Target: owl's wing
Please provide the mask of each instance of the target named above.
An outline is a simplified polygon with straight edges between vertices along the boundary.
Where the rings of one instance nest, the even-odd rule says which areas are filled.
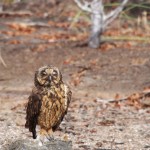
[[[68,107],[70,103],[71,99],[72,93],[69,87],[65,85],[65,90],[64,88],[65,92],[65,99],[64,104],[65,102],[65,109],[64,107],[65,110],[61,117],[57,123],[58,124],[54,124],[56,125],[52,127],[53,131],[55,131],[63,120],[64,117],[67,113]]]
[[[38,117],[40,112],[41,104],[41,98],[39,94],[32,92],[33,93],[29,96],[29,100],[27,105],[26,114],[26,122],[25,127],[30,129],[29,130],[31,133],[32,131],[33,137],[33,139],[36,139],[36,126],[38,121]]]

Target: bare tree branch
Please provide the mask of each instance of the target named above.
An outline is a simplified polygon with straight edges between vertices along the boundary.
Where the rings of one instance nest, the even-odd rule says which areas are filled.
[[[77,3],[78,7],[79,7],[83,10],[88,12],[92,12],[91,8],[90,7],[91,4],[89,2],[83,1],[84,4],[82,4],[80,0],[73,0]]]
[[[84,0],[81,3],[81,0],[74,0],[77,4],[82,10],[87,11],[91,13],[91,19],[92,23],[91,28],[91,34],[89,38],[89,43],[88,43],[90,47],[94,48],[98,48],[100,45],[101,40],[100,37],[103,32],[112,21],[117,17],[124,7],[128,0],[123,0],[123,2],[117,8],[106,15],[104,11],[104,6],[102,2],[102,0],[92,0],[92,2],[87,2]]]
[[[114,10],[104,17],[104,26],[106,27],[115,19],[116,19],[120,12],[121,12],[128,1],[129,0],[123,0],[123,2],[119,5],[121,6],[119,6]]]

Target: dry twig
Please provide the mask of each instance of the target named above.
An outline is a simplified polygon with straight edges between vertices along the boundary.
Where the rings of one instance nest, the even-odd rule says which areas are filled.
[[[150,91],[146,92],[143,92],[135,94],[137,93],[135,93],[127,97],[119,99],[112,99],[106,100],[108,99],[103,99],[97,98],[98,103],[99,102],[106,103],[113,103],[126,101],[133,98],[133,97],[137,99],[142,99],[146,97],[150,97]]]
[[[8,67],[7,66],[3,58],[2,59],[1,50],[0,48],[0,60],[4,67]]]

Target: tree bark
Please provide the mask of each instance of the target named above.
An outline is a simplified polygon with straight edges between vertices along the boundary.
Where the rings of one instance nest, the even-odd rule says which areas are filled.
[[[91,29],[91,33],[89,38],[89,42],[88,45],[92,48],[98,48],[100,45],[100,38],[103,31],[103,24],[104,26],[103,20],[104,20],[103,18],[104,14],[102,2],[98,0],[94,0],[91,4],[91,8],[92,12],[91,16],[92,24]]]

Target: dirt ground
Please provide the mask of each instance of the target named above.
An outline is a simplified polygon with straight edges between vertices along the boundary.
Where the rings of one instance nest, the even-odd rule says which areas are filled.
[[[150,149],[150,100],[148,97],[146,107],[142,104],[130,104],[124,100],[119,103],[110,103],[109,100],[114,100],[118,98],[126,98],[134,93],[138,93],[150,86],[150,56],[149,43],[139,42],[135,41],[129,46],[123,46],[127,41],[120,41],[121,46],[111,46],[117,41],[107,41],[98,49],[92,49],[83,44],[86,40],[89,29],[89,23],[80,22],[79,27],[68,28],[67,22],[72,25],[73,19],[78,9],[73,2],[65,0],[57,6],[53,3],[38,3],[41,1],[34,2],[5,5],[4,10],[5,13],[0,13],[0,50],[1,54],[0,73],[0,149],[6,149],[9,144],[17,139],[32,139],[31,134],[24,128],[25,118],[25,105],[33,85],[33,79],[35,70],[44,65],[50,64],[58,67],[62,72],[64,81],[70,86],[73,94],[71,103],[67,115],[61,125],[59,130],[54,133],[55,138],[61,139],[65,141],[72,141],[73,150],[83,149],[96,150],[100,149],[129,150],[146,150]],[[106,43],[111,47],[103,51]],[[117,29],[112,27],[109,31]],[[66,3],[71,4],[66,6]],[[17,13],[22,11],[22,14]],[[85,36],[82,37],[83,32]],[[52,23],[52,21],[57,23]]]

